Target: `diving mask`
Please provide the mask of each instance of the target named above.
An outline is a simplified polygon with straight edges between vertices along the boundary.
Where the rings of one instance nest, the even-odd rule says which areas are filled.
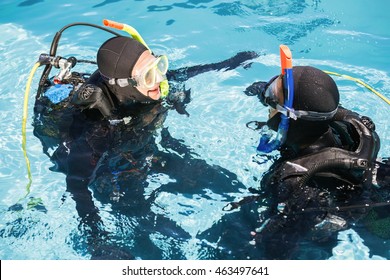
[[[143,87],[147,89],[150,89],[154,87],[156,83],[160,82],[166,79],[165,75],[168,69],[168,60],[167,56],[163,55],[158,57],[149,63],[139,71],[139,75],[138,72],[133,79],[136,83],[135,87],[136,86]]]
[[[281,85],[280,79],[280,75],[277,75],[270,79],[270,81],[266,83],[266,84],[261,92],[260,96],[260,100],[263,105],[265,106],[269,106],[275,109],[276,109],[276,107],[279,102],[279,98],[280,94],[283,90],[282,83]]]
[[[168,58],[164,55],[157,57],[140,70],[134,77],[128,78],[119,78],[117,79],[113,78],[109,79],[109,83],[113,85],[117,85],[121,87],[125,87],[129,85],[136,87],[142,87],[148,89],[154,88],[155,84],[166,80],[165,74],[167,73],[168,67]]]
[[[318,121],[331,119],[335,115],[337,108],[330,112],[319,112],[303,110],[295,110],[285,105],[280,105],[284,99],[283,95],[288,94],[284,86],[285,84],[284,80],[286,76],[282,75],[278,75],[270,79],[270,80],[264,87],[260,95],[260,101],[264,106],[268,106],[283,114],[285,117],[291,118],[295,120],[298,118],[307,120],[312,121]]]
[[[268,106],[281,113],[287,117],[297,119],[297,115],[296,115],[294,110],[284,105],[285,101],[283,97],[289,93],[285,90],[284,83],[284,75],[282,74],[273,77],[267,82],[262,91],[260,95],[260,101],[264,106]]]

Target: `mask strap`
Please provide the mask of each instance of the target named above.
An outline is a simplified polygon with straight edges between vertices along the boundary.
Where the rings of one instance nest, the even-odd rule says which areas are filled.
[[[121,87],[125,87],[129,85],[133,86],[133,87],[137,86],[137,82],[132,78],[111,78],[106,76],[102,73],[99,71],[101,77],[111,85],[117,85]]]

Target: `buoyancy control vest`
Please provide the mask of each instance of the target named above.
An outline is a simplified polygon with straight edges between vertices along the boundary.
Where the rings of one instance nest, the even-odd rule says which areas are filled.
[[[87,81],[74,93],[72,98],[71,103],[81,108],[90,109],[95,109],[99,110],[101,114],[105,117],[110,117],[115,106],[113,100],[109,91],[105,85],[100,75],[99,71],[95,71]]]
[[[36,97],[37,102],[35,106],[37,110],[37,104],[41,104],[45,107],[55,110],[59,110],[65,108],[75,107],[81,109],[96,109],[100,112],[102,116],[107,118],[111,115],[115,105],[110,93],[103,81],[100,75],[99,71],[95,71],[92,75],[84,73],[72,72],[70,76],[59,83],[54,81],[54,78],[50,80],[47,80],[43,88],[43,93]]]
[[[298,187],[302,187],[308,183],[314,176],[332,177],[351,185],[358,185],[363,186],[371,184],[372,176],[372,169],[380,147],[380,140],[375,130],[375,126],[370,118],[366,117],[345,109],[339,108],[330,125],[335,130],[340,138],[341,142],[345,143],[346,146],[325,148],[309,154],[285,161],[281,165],[279,170],[283,170],[280,174],[279,180],[283,181],[288,178],[296,177],[298,181]],[[349,145],[349,149],[344,147]],[[348,143],[352,141],[354,144]]]

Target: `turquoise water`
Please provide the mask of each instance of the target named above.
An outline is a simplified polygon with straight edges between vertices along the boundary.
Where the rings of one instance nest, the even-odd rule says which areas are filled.
[[[187,80],[186,85],[192,92],[192,99],[187,108],[190,118],[170,111],[164,125],[174,138],[182,140],[201,159],[237,174],[237,188],[229,188],[229,199],[211,190],[203,190],[207,195],[160,192],[150,210],[164,216],[186,232],[189,237],[185,239],[167,238],[159,232],[147,236],[163,253],[162,258],[176,258],[180,251],[180,258],[195,259],[216,258],[217,244],[201,236],[229,214],[221,210],[228,202],[238,200],[249,193],[248,188],[257,188],[259,179],[270,165],[258,165],[255,150],[259,134],[244,127],[248,121],[267,119],[267,110],[257,100],[244,95],[243,90],[254,81],[267,80],[279,71],[278,45],[286,44],[291,48],[295,65],[308,65],[352,76],[368,83],[390,99],[390,59],[388,54],[390,39],[388,12],[390,5],[388,1],[377,1],[375,6],[371,1],[240,1],[230,2],[206,0],[202,1],[63,1],[60,5],[50,1],[5,1],[0,4],[0,81],[0,259],[87,259],[91,256],[85,248],[85,235],[79,224],[74,202],[65,190],[65,175],[48,170],[53,165],[42,151],[41,143],[32,133],[33,97],[41,70],[34,78],[29,103],[29,121],[27,127],[27,152],[31,162],[32,184],[27,190],[28,178],[21,146],[21,130],[24,88],[30,71],[40,53],[48,52],[54,34],[65,25],[77,21],[101,24],[103,18],[127,23],[137,28],[154,52],[168,54],[171,69],[224,60],[241,51],[255,51],[261,54],[249,67],[206,73]],[[390,156],[390,132],[388,122],[389,106],[365,88],[351,81],[335,78],[341,93],[341,101],[344,106],[373,118],[382,143],[379,156]],[[350,229],[339,234],[339,242],[327,258],[345,259],[390,258],[390,245],[388,241]],[[108,37],[106,33],[83,27],[76,27],[64,32],[57,54],[94,59],[96,50]],[[110,204],[95,200],[107,230],[112,233],[113,242],[120,247],[130,249],[140,247],[132,237],[135,220],[113,212]],[[163,176],[149,179],[145,196],[170,180]],[[248,235],[232,242],[249,243],[251,227],[238,220],[237,227],[248,228]],[[135,257],[147,259],[153,256],[139,250]]]

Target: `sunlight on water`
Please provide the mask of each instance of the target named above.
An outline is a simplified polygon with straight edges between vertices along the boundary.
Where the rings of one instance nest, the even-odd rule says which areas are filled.
[[[333,249],[333,256],[329,259],[334,260],[375,260],[386,259],[376,255],[370,256],[370,251],[368,247],[364,245],[364,240],[360,238],[358,234],[354,230],[350,229],[349,230],[341,232],[338,235],[339,244]]]

